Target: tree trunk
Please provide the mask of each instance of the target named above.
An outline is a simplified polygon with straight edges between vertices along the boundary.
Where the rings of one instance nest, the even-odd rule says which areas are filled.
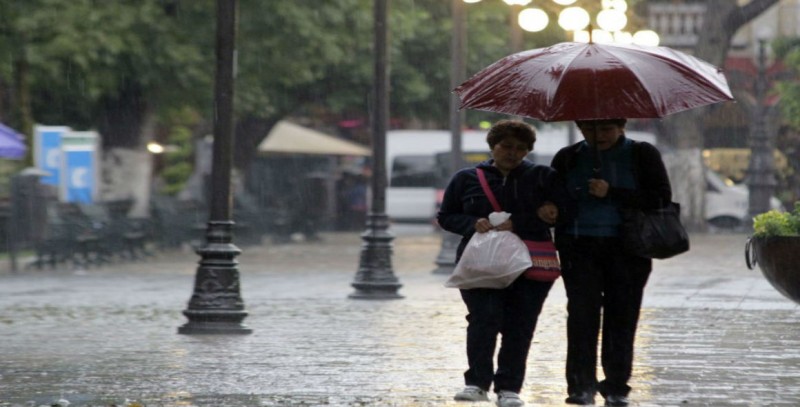
[[[14,90],[14,106],[16,122],[19,131],[28,137],[28,149],[24,161],[26,166],[31,166],[33,163],[33,142],[32,137],[33,133],[34,121],[32,110],[29,79],[30,75],[29,69],[30,67],[27,58],[24,44],[21,44],[21,50],[16,56],[13,62]]]
[[[708,107],[684,112],[667,117],[664,121],[664,127],[674,142],[675,151],[665,156],[665,160],[673,187],[674,199],[682,205],[682,217],[688,229],[695,231],[704,231],[707,227],[705,220],[705,171],[701,153],[704,147],[703,128],[703,118],[707,113]],[[737,30],[778,2],[780,0],[753,0],[743,6],[738,6],[736,0],[706,0],[707,9],[694,51],[695,56],[719,67],[724,66],[731,40]]]
[[[139,217],[149,217],[149,206],[152,178],[152,156],[144,147],[144,143],[140,141],[153,138],[156,124],[156,116],[154,112],[147,111],[141,121],[143,125],[139,126],[138,148],[118,147],[112,147],[104,150],[102,156],[102,169],[101,200],[133,199],[134,203],[129,215]]]
[[[246,174],[252,159],[258,155],[257,150],[258,145],[265,139],[270,129],[279,121],[278,116],[267,119],[258,118],[250,116],[241,119],[237,122],[235,132],[234,155],[234,164],[237,170],[244,174]]]

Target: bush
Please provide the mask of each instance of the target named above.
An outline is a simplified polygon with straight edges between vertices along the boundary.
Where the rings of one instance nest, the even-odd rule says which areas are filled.
[[[794,203],[794,209],[790,212],[781,212],[774,210],[754,216],[754,236],[759,237],[784,236],[796,236],[800,235],[800,201]]]

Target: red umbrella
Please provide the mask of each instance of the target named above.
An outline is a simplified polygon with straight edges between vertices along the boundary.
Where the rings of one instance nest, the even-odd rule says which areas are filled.
[[[506,57],[483,69],[455,89],[461,100],[461,107],[527,117],[547,121],[557,121],[620,118],[657,118],[684,110],[733,99],[730,89],[721,70],[702,60],[669,48],[614,44],[582,43],[571,42],[520,52]]]

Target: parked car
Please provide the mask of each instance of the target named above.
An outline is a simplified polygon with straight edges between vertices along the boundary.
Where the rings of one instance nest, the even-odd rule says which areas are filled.
[[[707,168],[706,174],[705,216],[709,224],[714,227],[724,229],[736,229],[746,224],[749,206],[749,190],[745,185],[735,184],[730,180]],[[781,202],[775,197],[770,198],[770,209],[783,210]]]

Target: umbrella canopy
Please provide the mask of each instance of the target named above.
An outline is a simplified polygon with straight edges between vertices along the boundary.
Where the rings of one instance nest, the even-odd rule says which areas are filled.
[[[570,42],[521,52],[505,57],[482,70],[455,89],[461,100],[460,107],[528,117],[545,121],[555,121],[622,118],[658,118],[684,110],[733,99],[725,77],[719,69],[704,61],[669,48],[614,44],[580,43]]]
[[[344,140],[286,121],[279,121],[271,130],[265,139],[258,145],[258,151],[262,153],[291,153],[302,154],[367,156],[371,154],[369,149],[358,144]]]
[[[0,158],[20,159],[24,157],[27,151],[27,148],[24,142],[24,136],[7,126],[0,123]]]

